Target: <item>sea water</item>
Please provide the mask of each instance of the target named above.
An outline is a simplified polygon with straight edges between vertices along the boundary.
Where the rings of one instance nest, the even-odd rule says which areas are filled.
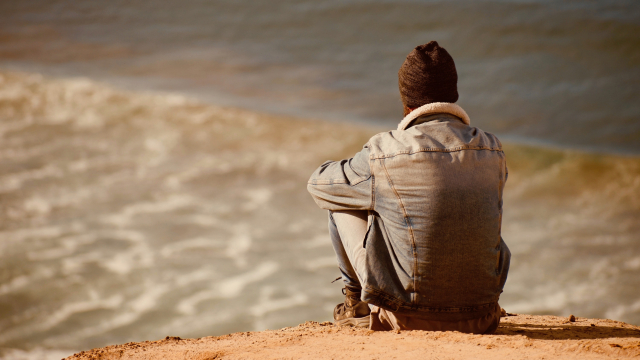
[[[305,191],[305,180],[319,163],[353,155],[373,133],[393,128],[402,117],[396,75],[407,53],[418,44],[437,39],[454,57],[459,73],[460,104],[470,114],[473,125],[498,134],[504,141],[510,173],[506,189],[503,236],[513,252],[512,269],[500,303],[510,312],[605,317],[640,324],[640,62],[640,7],[633,1],[570,2],[558,1],[269,1],[142,1],[136,2],[12,1],[0,3],[0,345],[6,358],[56,358],[91,347],[172,336],[195,337],[294,325],[307,320],[330,321],[332,308],[340,301],[340,284],[330,282],[339,275],[328,237],[325,213],[318,209]]]

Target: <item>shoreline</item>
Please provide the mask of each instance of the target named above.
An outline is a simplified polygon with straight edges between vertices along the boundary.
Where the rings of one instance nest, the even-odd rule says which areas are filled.
[[[366,329],[333,326],[330,322],[309,322],[293,327],[255,332],[241,332],[220,336],[191,339],[169,336],[161,340],[115,345],[78,352],[65,360],[114,359],[150,360],[159,359],[293,359],[298,358],[353,359],[395,358],[400,359],[426,358],[483,359],[516,359],[533,358],[556,359],[574,359],[631,358],[640,356],[640,327],[613,320],[578,318],[573,322],[566,317],[513,314],[502,319],[497,331],[490,335],[478,335],[455,332],[402,331],[376,332]]]

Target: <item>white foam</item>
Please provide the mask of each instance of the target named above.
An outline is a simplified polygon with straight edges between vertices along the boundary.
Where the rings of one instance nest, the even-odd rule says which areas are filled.
[[[166,284],[155,284],[151,282],[148,282],[140,296],[134,299],[127,304],[136,314],[141,314],[149,311],[155,308],[160,297],[169,291],[170,287]]]
[[[219,248],[224,246],[224,243],[222,241],[209,238],[201,237],[191,239],[174,242],[164,246],[160,251],[160,253],[164,258],[170,257],[177,253],[187,250],[197,249],[204,248]]]
[[[103,230],[95,233],[96,238],[108,238],[117,241],[126,241],[131,243],[131,246],[111,257],[107,257],[103,251],[98,250],[62,259],[62,272],[67,275],[82,272],[85,264],[90,263],[95,263],[104,268],[114,273],[121,275],[127,274],[136,268],[150,268],[154,263],[154,253],[149,245],[146,241],[143,233],[131,230],[118,230]]]
[[[0,355],[0,360],[57,360],[66,358],[78,352],[77,350],[68,350],[50,349],[39,347],[32,349],[28,350],[12,349],[7,349],[3,351],[2,355]]]
[[[22,187],[24,182],[52,178],[60,178],[65,174],[59,167],[49,164],[39,168],[5,175],[0,178],[0,192],[8,192],[16,190]],[[0,153],[0,157],[3,157]]]
[[[618,305],[610,309],[605,312],[605,318],[612,319],[622,319],[627,315],[631,315],[640,312],[640,299],[629,305]]]
[[[246,254],[250,250],[252,242],[252,238],[249,234],[249,228],[245,225],[239,225],[233,228],[234,234],[227,242],[227,247],[225,251],[225,255],[235,261],[238,267],[245,267],[247,263]]]
[[[17,121],[3,121],[0,125],[0,137],[4,137],[6,133],[17,131],[21,130],[31,125],[32,123],[31,119],[27,120],[26,119],[22,119]],[[15,112],[13,108],[9,108],[7,109],[0,109],[0,110],[4,110],[5,114],[5,119],[14,119]]]
[[[598,282],[594,281],[591,283],[575,283],[571,285],[567,285],[556,282],[549,281],[530,289],[515,291],[522,294],[527,292],[529,295],[526,299],[502,305],[508,306],[506,311],[520,313],[562,313],[578,305],[583,303],[588,299],[600,298],[606,296],[607,289]],[[529,287],[532,285],[522,284],[521,287]],[[517,279],[511,279],[512,282]],[[508,291],[514,291],[513,289]]]
[[[111,154],[107,154],[99,157],[88,158],[84,158],[73,161],[69,161],[66,165],[66,170],[71,173],[82,173],[92,169],[97,169],[111,165],[115,166],[119,165],[122,160],[116,156]],[[97,143],[92,143],[90,146],[95,148]],[[108,144],[104,147],[108,148]],[[105,149],[101,151],[105,151],[109,149]],[[85,144],[88,146],[90,144]]]
[[[234,298],[238,296],[248,284],[262,280],[276,272],[279,267],[277,263],[273,262],[264,262],[259,264],[252,270],[236,276],[223,280],[216,284],[212,288],[197,293],[179,302],[175,310],[186,315],[195,314],[197,305],[204,301],[225,298]]]
[[[247,190],[243,195],[247,198],[247,202],[242,205],[242,209],[248,211],[256,210],[269,202],[274,192],[269,189],[265,188],[260,189],[255,189]]]
[[[157,333],[164,337],[167,334],[182,336],[181,334],[192,334],[196,333],[205,334],[211,334],[212,330],[218,332],[219,332],[217,325],[231,322],[235,317],[245,315],[244,309],[236,309],[232,307],[230,308],[225,308],[224,311],[215,311],[204,314],[200,313],[195,313],[191,315],[182,314],[181,316],[175,317],[166,323],[159,326]]]
[[[100,265],[113,272],[122,275],[127,274],[135,268],[148,268],[152,266],[154,262],[154,253],[149,245],[145,240],[144,234],[140,232],[129,230],[116,230],[114,231],[101,231],[102,234],[113,238],[119,240],[131,242],[132,246],[125,251],[117,254],[111,258],[99,261]]]
[[[600,281],[604,283],[608,282],[611,279],[616,278],[619,273],[620,273],[620,269],[614,264],[613,264],[609,258],[603,258],[595,263],[590,267],[589,276],[589,280],[593,282]]]
[[[249,312],[256,317],[261,317],[268,313],[290,308],[307,304],[309,299],[307,295],[298,291],[292,290],[291,296],[275,299],[272,297],[275,292],[275,287],[271,286],[265,286],[261,288],[260,296],[257,303],[249,308]]]
[[[193,283],[205,281],[211,281],[216,278],[217,273],[210,266],[200,267],[199,269],[189,273],[177,276],[173,282],[178,286],[185,286],[189,285]]]
[[[35,282],[53,278],[55,274],[54,270],[48,267],[40,266],[34,270],[28,275],[20,275],[1,285],[0,286],[0,295],[8,294],[28,287]]]
[[[73,315],[79,313],[102,309],[114,309],[120,306],[123,302],[123,295],[114,295],[108,298],[103,299],[99,298],[95,292],[90,292],[90,299],[88,300],[68,303],[64,304],[60,307],[36,322],[21,326],[15,327],[7,331],[0,333],[0,342],[5,343],[14,339],[37,333],[44,332],[67,320]]]
[[[62,259],[61,270],[62,274],[67,275],[65,276],[76,274],[82,272],[85,264],[90,263],[99,263],[104,256],[101,252],[97,251],[86,253],[72,257],[64,258]]]
[[[159,299],[171,289],[167,284],[156,284],[149,281],[145,283],[140,296],[131,300],[125,302],[121,301],[118,304],[118,310],[115,315],[102,321],[93,327],[83,328],[73,332],[65,333],[59,335],[47,338],[45,344],[54,344],[75,341],[79,338],[89,338],[133,323],[139,319],[143,314],[156,308]]]
[[[331,240],[329,236],[325,234],[320,234],[315,236],[314,236],[311,240],[303,242],[305,248],[309,248],[314,249],[312,248],[327,247],[332,247]]]
[[[0,288],[0,295],[6,294],[16,290],[17,289],[26,287],[31,281],[31,277],[26,275],[22,275],[14,278],[10,281],[1,285]]]
[[[144,141],[144,146],[147,151],[144,156],[146,161],[144,161],[145,166],[155,166],[159,164],[163,161],[174,146],[178,143],[180,136],[178,132],[165,131],[160,133],[154,133],[152,137],[147,137]]]
[[[195,214],[183,217],[184,222],[201,226],[207,227],[211,227],[220,224],[220,220],[211,215]]]
[[[78,205],[91,198],[95,193],[89,188],[82,188],[67,192],[61,191],[55,196],[44,198],[40,196],[32,196],[25,201],[22,209],[24,213],[28,214],[30,216],[47,216],[53,209],[74,206],[79,207]]]
[[[47,227],[43,227],[22,229],[11,231],[0,232],[0,237],[3,241],[0,241],[0,249],[9,244],[10,243],[23,243],[30,240],[52,239],[61,236],[64,232],[64,228],[57,226],[51,226]]]
[[[154,259],[152,249],[145,243],[140,243],[134,245],[128,249],[128,251],[119,253],[108,259],[99,261],[99,265],[114,273],[121,275],[125,275],[131,272],[135,268],[149,268],[153,265]]]
[[[640,256],[639,256],[632,259],[625,261],[623,265],[626,270],[628,270],[635,271],[640,270]]]
[[[208,157],[194,164],[187,169],[170,175],[164,180],[164,185],[169,188],[175,190],[180,188],[183,183],[196,178],[201,175],[206,171],[210,171],[211,169],[217,162],[215,157]]]
[[[28,213],[34,214],[32,213],[47,215],[51,210],[52,206],[50,202],[38,196],[27,199],[24,203],[23,209]]]
[[[305,263],[305,267],[310,270],[316,270],[321,268],[332,267],[337,267],[337,260],[335,256],[327,256],[329,257],[325,257],[313,259]]]
[[[104,217],[103,220],[106,223],[112,224],[116,226],[123,227],[131,223],[134,216],[142,214],[149,214],[167,212],[186,207],[192,205],[194,201],[190,196],[184,195],[171,195],[166,198],[155,202],[142,202],[127,206],[120,211],[119,213],[110,215]]]
[[[289,223],[286,228],[288,232],[295,233],[308,233],[310,229],[316,229],[316,233],[318,230],[318,224],[316,221],[309,218],[302,218],[297,221]],[[323,226],[321,230],[323,233],[326,232],[326,226]]]
[[[118,294],[107,298],[99,298],[96,293],[92,293],[91,299],[86,301],[75,302],[63,304],[61,308],[55,311],[38,324],[39,331],[43,331],[51,328],[61,323],[66,320],[71,316],[75,314],[100,309],[114,309],[118,307],[122,304],[124,299],[122,295]]]
[[[27,252],[27,258],[32,261],[39,261],[56,259],[68,256],[75,252],[79,246],[91,243],[96,241],[97,235],[93,233],[85,234],[63,237],[60,241],[63,246],[35,251],[31,251]]]

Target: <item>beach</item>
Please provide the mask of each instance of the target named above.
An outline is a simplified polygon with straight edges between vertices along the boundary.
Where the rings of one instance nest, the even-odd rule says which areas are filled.
[[[85,351],[66,358],[70,360],[110,359],[155,360],[191,359],[195,360],[228,359],[426,359],[612,359],[637,358],[640,354],[640,327],[612,320],[577,318],[572,322],[564,317],[519,315],[502,318],[500,328],[492,335],[478,335],[455,332],[399,331],[382,332],[346,327],[337,327],[330,323],[307,322],[294,327],[256,332],[243,332],[214,337],[190,339],[168,336],[162,340],[116,345]]]
[[[394,130],[403,116],[398,87],[398,70],[409,50],[434,39],[450,53],[457,64],[459,104],[471,117],[471,125],[494,134],[502,141],[509,174],[505,187],[501,236],[512,251],[511,269],[499,303],[512,313],[614,320],[640,326],[640,73],[640,3],[629,0],[578,2],[535,0],[480,1],[342,0],[215,1],[181,0],[121,2],[27,1],[0,2],[0,359],[60,359],[84,350],[174,336],[192,339],[250,332],[256,336],[307,322],[331,322],[333,307],[344,299],[334,252],[329,239],[326,212],[318,208],[305,189],[308,178],[322,162],[353,157],[374,134]]]

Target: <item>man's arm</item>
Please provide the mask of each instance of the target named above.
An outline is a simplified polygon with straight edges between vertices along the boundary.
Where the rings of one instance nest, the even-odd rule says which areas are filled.
[[[362,151],[358,152],[353,158],[339,161],[328,161],[321,165],[312,175],[308,182],[307,189],[312,196],[319,207],[326,210],[338,211],[345,210],[372,210],[373,206],[373,179],[370,168],[369,161],[369,148],[365,145]]]

